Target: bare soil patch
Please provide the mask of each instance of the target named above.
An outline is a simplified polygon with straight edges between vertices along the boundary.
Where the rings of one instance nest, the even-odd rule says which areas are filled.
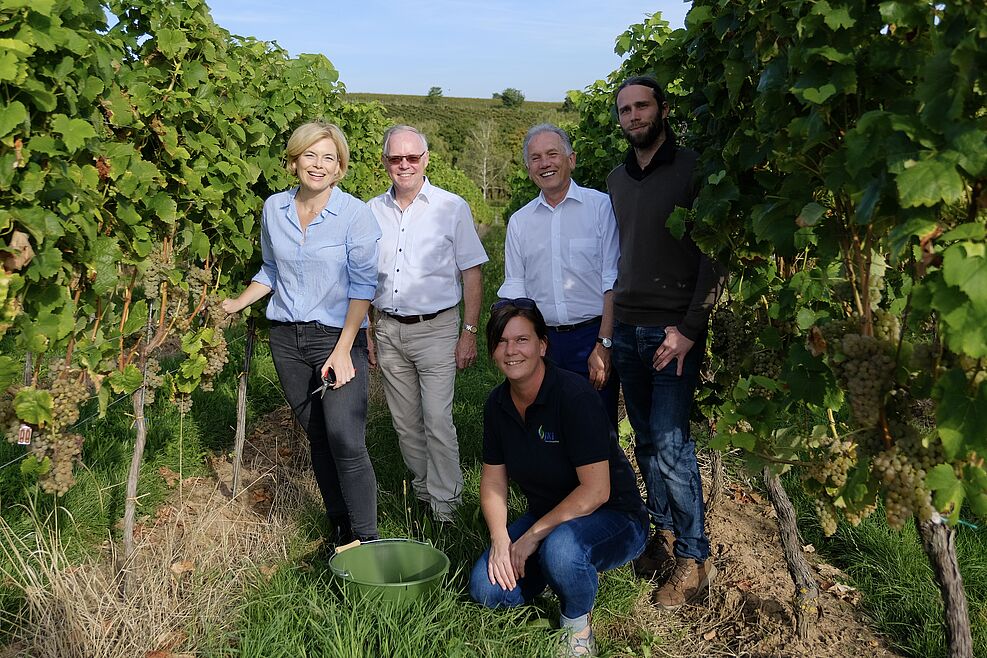
[[[642,632],[653,634],[655,642],[646,643],[652,655],[680,658],[707,657],[784,658],[887,658],[898,656],[871,627],[859,607],[860,594],[847,584],[847,575],[816,557],[813,546],[805,546],[820,587],[820,616],[808,641],[803,643],[797,639],[792,605],[793,585],[784,559],[774,510],[767,498],[742,481],[728,481],[723,494],[707,518],[707,528],[718,573],[707,605],[688,606],[675,612],[666,612],[650,603],[650,587],[636,603],[632,619],[612,630],[625,636],[612,638],[618,646],[635,646]],[[701,464],[704,480],[709,481],[709,464]]]

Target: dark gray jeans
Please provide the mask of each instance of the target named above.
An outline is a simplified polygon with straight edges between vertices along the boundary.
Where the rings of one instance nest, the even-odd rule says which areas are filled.
[[[355,378],[337,390],[328,390],[323,398],[311,393],[321,385],[321,369],[338,340],[340,329],[312,322],[308,323],[271,323],[270,344],[272,355],[282,388],[298,422],[305,430],[310,443],[313,471],[329,517],[348,516],[355,536],[362,537],[377,535],[377,482],[366,446],[365,433],[368,399],[368,370],[366,336],[361,329],[350,352],[356,372]]]

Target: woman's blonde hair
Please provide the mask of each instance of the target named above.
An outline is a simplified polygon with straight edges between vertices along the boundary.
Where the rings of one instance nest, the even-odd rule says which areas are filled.
[[[318,141],[327,138],[333,141],[337,151],[339,170],[333,185],[341,181],[347,172],[350,156],[349,147],[345,136],[341,129],[335,124],[321,121],[312,121],[304,124],[295,129],[288,140],[285,152],[287,169],[292,175],[296,174],[296,162],[299,156]]]

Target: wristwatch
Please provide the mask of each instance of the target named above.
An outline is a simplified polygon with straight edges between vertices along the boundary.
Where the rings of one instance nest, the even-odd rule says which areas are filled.
[[[596,341],[597,343],[601,344],[604,348],[608,349],[612,349],[612,339],[607,337],[598,337]]]
[[[478,327],[464,322],[463,329],[466,331],[474,335],[478,334]]]

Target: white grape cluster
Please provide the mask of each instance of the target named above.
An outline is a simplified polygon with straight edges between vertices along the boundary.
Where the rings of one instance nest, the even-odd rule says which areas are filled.
[[[176,393],[172,399],[172,401],[176,406],[180,414],[185,415],[191,411],[192,405],[192,400],[191,395],[183,393]]]
[[[840,345],[842,353],[847,357],[837,366],[842,383],[849,396],[853,417],[861,426],[872,426],[877,423],[883,403],[893,381],[895,362],[885,349],[886,344],[874,337],[850,333],[844,335]]]
[[[817,498],[814,505],[817,517],[820,523],[824,535],[828,537],[834,534],[837,529],[837,511],[834,505],[829,501],[822,498]]]
[[[876,455],[871,462],[872,473],[880,480],[885,490],[885,507],[888,523],[893,529],[901,529],[913,514],[922,522],[931,520],[936,512],[932,502],[931,492],[924,485],[926,471],[917,467],[910,457],[899,450],[898,445],[894,446]]]
[[[873,335],[878,339],[886,343],[897,345],[900,340],[901,336],[900,322],[896,316],[882,309],[874,309],[872,312]]]
[[[42,490],[58,495],[66,493],[75,483],[74,468],[81,460],[84,437],[68,430],[79,421],[80,406],[89,396],[89,386],[83,373],[59,363],[50,367],[49,372],[53,379],[49,387],[49,392],[52,398],[52,423],[46,428],[35,431],[31,445],[31,453],[40,461],[48,460],[51,468],[38,479]]]
[[[760,349],[752,354],[752,374],[761,376],[772,379],[777,379],[781,376],[782,365],[779,354],[776,350]]]
[[[173,264],[170,260],[166,260],[161,250],[152,250],[146,261],[146,268],[142,277],[144,298],[151,300],[158,299],[161,294],[161,285],[165,282],[168,272],[173,268]]]
[[[748,333],[745,321],[727,305],[720,305],[713,310],[711,321],[711,340],[710,347],[713,354],[720,359],[727,371],[731,373],[738,373],[746,355],[748,339]]]
[[[217,328],[215,333],[216,344],[203,349],[203,353],[207,360],[207,364],[203,372],[200,388],[205,391],[212,391],[214,379],[223,369],[228,361],[228,345],[224,334],[221,329]]]
[[[820,440],[820,445],[809,466],[805,471],[804,477],[814,481],[826,489],[840,489],[846,484],[849,471],[857,464],[856,445],[852,442],[826,436]]]
[[[163,382],[163,376],[161,373],[160,364],[156,358],[151,357],[147,359],[145,367],[145,380],[144,401],[145,405],[149,406],[153,404],[156,398],[156,392]]]

